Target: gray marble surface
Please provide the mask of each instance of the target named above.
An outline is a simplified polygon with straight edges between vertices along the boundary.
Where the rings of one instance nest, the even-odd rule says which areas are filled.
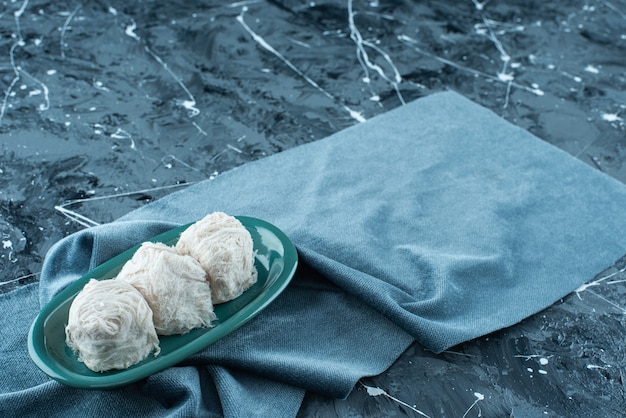
[[[37,281],[43,257],[54,241],[80,229],[109,221],[166,194],[229,169],[325,136],[433,92],[452,89],[618,180],[626,183],[626,3],[622,0],[561,1],[255,1],[228,2],[172,1],[22,1],[3,1],[0,10],[0,272],[0,293]],[[586,286],[554,306],[516,326],[434,356],[415,343],[384,375],[364,379],[347,400],[326,399],[310,393],[303,404],[300,416],[592,416],[618,417],[626,410],[625,264],[618,261]]]

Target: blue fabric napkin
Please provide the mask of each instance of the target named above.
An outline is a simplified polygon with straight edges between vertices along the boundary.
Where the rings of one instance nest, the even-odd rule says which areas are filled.
[[[331,136],[243,166],[149,204],[112,223],[79,232],[57,243],[47,255],[38,290],[31,286],[0,297],[3,369],[0,384],[0,415],[36,416],[44,411],[48,416],[108,414],[142,416],[295,416],[306,389],[337,397],[345,397],[361,377],[382,373],[415,339],[436,352],[513,324],[547,307],[626,254],[626,187],[451,91],[425,97]],[[94,391],[71,389],[48,379],[27,359],[25,334],[36,313],[36,290],[42,304],[90,269],[132,245],[179,224],[194,221],[217,210],[265,219],[282,229],[297,246],[301,262],[293,282],[267,310],[235,332],[178,365],[120,390]]]

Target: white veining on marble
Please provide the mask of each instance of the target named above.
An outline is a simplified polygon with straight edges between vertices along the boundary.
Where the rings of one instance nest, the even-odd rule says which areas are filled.
[[[60,44],[61,58],[65,60],[65,50],[66,44],[65,39],[66,33],[72,20],[76,15],[81,8],[83,4],[79,4],[68,16],[63,25],[61,29]]]
[[[44,111],[50,109],[49,89],[46,84],[34,76],[32,75],[22,68],[20,68],[20,72],[28,78],[39,85],[41,88],[41,90],[37,89],[30,92],[29,94],[30,96],[43,94],[44,102],[38,106],[39,111]]]
[[[546,93],[537,86],[526,86],[510,80],[504,80],[500,77],[462,65],[447,59],[430,53],[420,48],[419,41],[406,35],[399,35],[398,39],[402,42],[412,47],[416,51],[420,53],[444,64],[449,65],[460,70],[465,71],[480,77],[490,80],[495,81],[524,90],[539,96],[543,96]]]
[[[2,125],[2,121],[8,107],[9,107],[8,100],[13,94],[13,88],[20,79],[21,68],[15,62],[15,51],[18,46],[24,46],[25,44],[22,36],[20,19],[28,6],[29,0],[24,0],[20,8],[13,13],[16,28],[16,32],[11,36],[17,40],[12,45],[10,49],[9,56],[12,69],[15,75],[7,88],[5,92],[4,99],[0,108],[0,126]]]
[[[590,293],[596,297],[602,300],[611,306],[618,310],[623,314],[626,314],[626,308],[619,305],[596,292],[589,289],[595,287],[602,285],[609,285],[622,283],[626,281],[626,280],[609,280],[617,275],[626,271],[626,266],[607,275],[591,281],[580,286],[574,292],[581,301],[582,299],[581,293],[586,292]]]
[[[616,6],[612,3],[606,0],[602,0],[602,2],[605,6],[618,15],[625,20],[626,20],[626,11]]]
[[[482,412],[479,403],[485,399],[485,397],[482,393],[478,392],[474,392],[474,397],[475,395],[476,399],[470,406],[463,415],[462,418],[465,418],[468,414],[474,407],[478,407],[478,415],[476,416],[480,417],[482,416]]]
[[[274,55],[278,58],[293,71],[308,83],[334,102],[338,102],[338,99],[318,84],[268,43],[264,38],[253,31],[244,19],[244,16],[248,9],[248,8],[244,6],[240,14],[235,18],[253,39],[257,43],[266,50]],[[340,104],[350,115],[354,119],[359,122],[364,122],[366,119],[362,116],[360,112],[354,110],[344,104]]]
[[[125,34],[130,37],[136,40],[137,41],[141,41],[141,38],[135,32],[136,28],[137,30],[137,25],[135,21],[133,19],[130,24],[126,26],[125,30]]]
[[[173,71],[170,68],[166,62],[150,48],[146,45],[144,45],[144,51],[161,65],[161,66],[176,82],[189,98],[176,100],[176,104],[184,108],[188,111],[188,116],[192,118],[200,114],[200,109],[197,108],[197,102],[190,90],[179,76]],[[136,33],[137,25],[134,19],[132,19],[130,24],[126,26],[125,33],[128,36],[134,39],[138,42],[142,41],[140,36]],[[196,123],[194,126],[199,129],[199,131],[203,132]]]
[[[410,409],[415,412],[419,415],[423,417],[430,418],[429,416],[415,407],[408,404],[391,395],[381,388],[369,386],[364,384],[360,382],[361,384],[366,390],[369,396],[375,397],[378,396],[384,396]]]
[[[205,136],[208,136],[207,132],[202,129],[194,120],[192,123],[192,125],[197,129],[199,133]]]
[[[136,150],[136,145],[133,138],[131,134],[121,128],[117,128],[117,130],[113,133],[109,135],[110,138],[117,139],[128,139],[130,142],[130,148],[134,150]]]
[[[180,100],[176,103],[189,111],[189,116],[194,117],[200,114],[200,110],[196,106],[197,102],[194,96],[182,80],[181,78],[176,75],[162,59],[147,46],[144,46],[144,50],[158,62],[170,75],[178,84],[184,91],[187,94],[188,98],[187,100]]]
[[[100,225],[101,223],[68,208],[70,206],[83,203],[92,202],[105,199],[111,199],[136,195],[177,188],[189,186],[197,182],[189,182],[158,187],[132,191],[100,196],[91,196],[86,198],[82,198],[69,200],[59,205],[55,205],[54,209],[72,221],[86,228]]]
[[[188,164],[175,156],[171,154],[162,157],[161,161],[163,164],[165,168],[170,169],[173,167],[172,161],[175,161],[192,170],[197,172],[201,171],[199,169]]]
[[[348,21],[350,32],[350,37],[356,45],[356,56],[365,74],[362,80],[364,83],[369,84],[371,80],[368,70],[372,70],[393,87],[401,103],[404,105],[405,101],[399,89],[399,85],[403,80],[391,57],[383,50],[374,43],[363,38],[361,33],[355,23],[354,18],[356,14],[353,9],[353,4],[352,0],[348,0]],[[370,60],[366,47],[367,47],[378,53],[390,67],[393,73],[391,77],[387,76],[382,67]]]
[[[623,121],[623,118],[619,116],[620,115],[616,112],[617,113],[602,113],[601,117],[604,121],[611,122],[619,122]]]
[[[40,275],[40,271],[36,273],[32,273],[25,275],[20,276],[12,279],[0,282],[0,286],[5,285],[6,285],[17,282],[21,280],[23,280],[35,277]]]

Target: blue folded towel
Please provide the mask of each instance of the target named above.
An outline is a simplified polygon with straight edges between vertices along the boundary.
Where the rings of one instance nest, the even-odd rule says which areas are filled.
[[[626,187],[453,92],[444,92],[425,97],[321,140],[245,165],[171,195],[132,212],[113,223],[81,231],[59,242],[46,257],[39,287],[31,286],[1,296],[0,351],[5,366],[0,373],[0,415],[26,416],[101,415],[164,416],[295,416],[306,389],[337,397],[346,397],[360,377],[382,373],[415,339],[436,352],[515,323],[547,307],[626,254]],[[74,390],[46,378],[27,357],[25,334],[37,311],[37,289],[41,303],[46,303],[60,289],[110,257],[177,224],[194,221],[215,210],[265,219],[282,229],[297,246],[301,263],[293,282],[267,310],[235,332],[178,365],[124,388],[105,391]]]

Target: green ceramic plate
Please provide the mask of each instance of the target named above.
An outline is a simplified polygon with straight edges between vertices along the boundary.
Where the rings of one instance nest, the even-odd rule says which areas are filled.
[[[241,326],[263,310],[283,291],[295,273],[298,260],[296,249],[284,233],[274,226],[264,221],[248,217],[237,217],[252,235],[256,253],[255,265],[258,271],[257,283],[233,301],[214,306],[217,319],[213,328],[196,329],[184,335],[160,336],[161,353],[156,357],[150,355],[144,360],[124,370],[97,373],[88,369],[65,343],[65,329],[71,302],[91,278],[102,280],[114,278],[125,262],[130,259],[139,246],[130,249],[102,264],[57,294],[41,311],[31,327],[28,338],[29,354],[38,367],[55,380],[71,386],[89,389],[104,389],[122,386],[139,380],[173,365],[213,343]],[[151,241],[175,244],[180,234],[190,223],[154,237]]]

